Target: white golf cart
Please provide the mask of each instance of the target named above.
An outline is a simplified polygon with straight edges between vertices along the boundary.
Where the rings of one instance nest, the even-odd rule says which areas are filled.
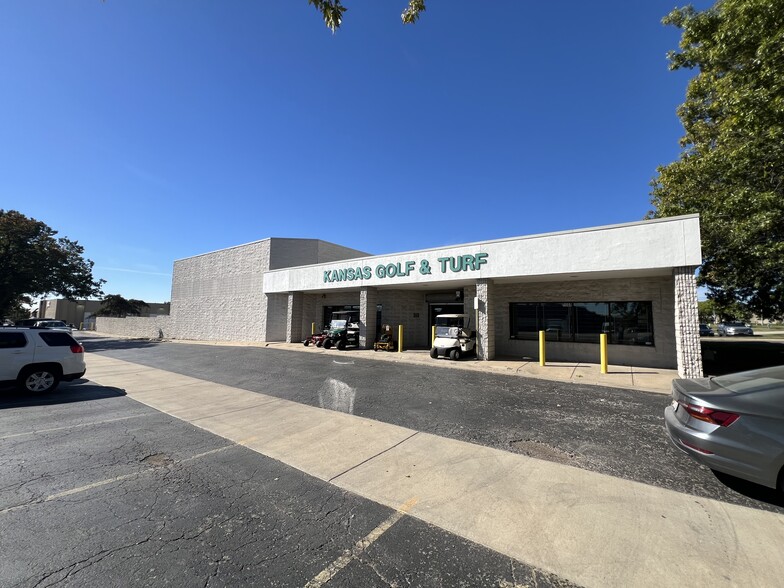
[[[442,314],[435,317],[436,336],[429,354],[432,358],[445,357],[457,360],[464,356],[475,352],[476,338],[476,332],[470,330],[471,317],[467,314]]]

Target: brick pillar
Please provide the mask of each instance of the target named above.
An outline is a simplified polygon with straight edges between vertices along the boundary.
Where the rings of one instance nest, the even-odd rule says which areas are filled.
[[[375,340],[377,328],[377,289],[372,287],[362,287],[360,291],[360,320],[359,347],[363,349],[371,349]]]
[[[484,360],[492,360],[495,356],[494,305],[492,298],[493,290],[493,284],[491,280],[487,279],[477,279],[476,284],[476,295],[479,300],[479,310],[474,310],[473,300],[466,300],[467,312],[473,313],[476,322],[477,340],[477,358]]]
[[[303,292],[290,292],[288,295],[287,316],[286,337],[286,343],[299,342],[303,341],[302,332],[303,310]]]
[[[676,351],[678,372],[681,377],[690,378],[702,377],[703,373],[700,340],[696,282],[695,273],[696,267],[691,266],[673,268],[675,294],[674,298]]]

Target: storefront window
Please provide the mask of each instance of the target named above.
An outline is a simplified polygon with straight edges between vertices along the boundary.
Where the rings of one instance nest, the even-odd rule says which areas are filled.
[[[538,331],[544,331],[547,341],[599,343],[601,333],[608,334],[608,343],[628,345],[654,345],[653,330],[652,301],[636,302],[511,303],[510,308],[510,338],[515,339],[533,340],[538,339]]]

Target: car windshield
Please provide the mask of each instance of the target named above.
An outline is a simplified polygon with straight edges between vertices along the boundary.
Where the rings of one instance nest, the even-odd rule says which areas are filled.
[[[347,321],[345,320],[341,320],[335,319],[331,321],[330,326],[331,329],[341,329],[346,327]]]
[[[784,394],[784,366],[775,366],[777,367],[766,368],[715,377],[713,381],[717,384],[733,392],[740,394],[744,393],[757,392],[779,388]]]
[[[459,327],[455,326],[452,327],[448,326],[436,326],[436,336],[440,338],[456,338],[458,335]]]
[[[731,323],[726,323],[726,326],[729,327],[745,327],[745,325],[744,323],[736,322],[729,322]]]

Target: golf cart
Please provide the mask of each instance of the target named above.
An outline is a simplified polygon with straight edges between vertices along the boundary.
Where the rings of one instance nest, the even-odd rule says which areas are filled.
[[[471,317],[467,314],[442,314],[435,317],[436,336],[429,354],[432,358],[447,357],[455,361],[468,354],[475,353],[476,337],[476,332],[470,330]]]
[[[348,346],[359,346],[359,311],[354,310],[352,311],[341,311],[333,312],[327,336],[324,340],[323,345],[324,349],[329,349],[333,346],[340,350],[344,349]]]

